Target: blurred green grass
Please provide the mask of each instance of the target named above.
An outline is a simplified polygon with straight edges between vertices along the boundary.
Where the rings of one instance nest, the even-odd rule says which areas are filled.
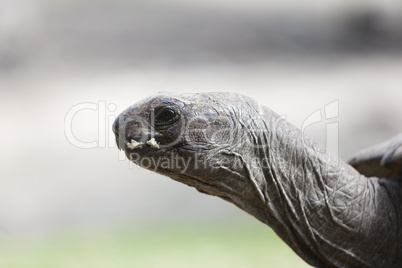
[[[53,235],[43,239],[28,242],[0,241],[0,267],[9,268],[74,268],[83,267],[88,268],[117,267],[121,268],[130,267],[149,268],[158,267],[171,267],[180,268],[199,267],[220,268],[229,267],[234,268],[257,267],[309,267],[280,240],[272,230],[261,224],[257,225],[239,225],[228,228],[224,226],[180,226],[176,225],[152,226],[130,229],[91,231],[78,231]]]

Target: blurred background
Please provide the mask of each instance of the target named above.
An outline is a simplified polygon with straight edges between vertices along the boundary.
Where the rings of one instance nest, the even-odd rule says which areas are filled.
[[[400,0],[371,1],[367,0],[295,1],[286,0],[256,1],[213,1],[153,0],[149,1],[0,0],[0,115],[2,126],[0,137],[0,267],[296,267],[308,267],[267,227],[232,205],[161,176],[130,165],[116,149],[110,126],[116,116],[128,106],[143,98],[160,91],[193,92],[224,91],[238,92],[254,98],[282,115],[299,128],[311,114],[335,102],[337,117],[327,120],[322,112],[322,120],[305,129],[323,144],[327,144],[346,160],[359,150],[389,138],[401,131],[402,115],[402,7]],[[331,143],[326,140],[330,122],[331,126]]]

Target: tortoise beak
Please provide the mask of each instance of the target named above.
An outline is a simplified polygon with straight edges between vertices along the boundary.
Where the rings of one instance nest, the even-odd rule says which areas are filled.
[[[118,116],[115,120],[112,126],[112,130],[115,136],[116,143],[119,150],[123,150],[125,141],[121,138],[123,136],[121,135],[124,130],[122,131],[120,131],[121,124],[123,121],[121,116]]]
[[[144,144],[148,140],[148,136],[144,131],[143,126],[143,122],[140,122],[123,115],[119,115],[114,122],[112,126],[112,129],[115,135],[116,142],[117,146],[121,151],[127,149],[127,145],[129,144],[128,148],[133,149],[133,144],[140,143]]]

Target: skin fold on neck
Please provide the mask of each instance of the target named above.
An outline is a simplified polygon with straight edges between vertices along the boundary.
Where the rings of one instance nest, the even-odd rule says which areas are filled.
[[[275,114],[267,109],[265,123],[272,127],[256,135],[260,135],[259,140],[268,143],[253,150],[254,155],[266,161],[267,165],[247,167],[250,179],[256,187],[256,192],[261,198],[233,200],[239,206],[269,226],[298,254],[310,264],[321,267],[392,267],[401,261],[401,250],[398,244],[399,237],[398,226],[402,226],[400,214],[401,210],[390,205],[400,203],[400,195],[389,192],[400,190],[400,184],[386,179],[366,178],[360,174],[348,164],[326,152],[292,125],[283,120],[279,120]],[[365,257],[372,256],[372,260]]]

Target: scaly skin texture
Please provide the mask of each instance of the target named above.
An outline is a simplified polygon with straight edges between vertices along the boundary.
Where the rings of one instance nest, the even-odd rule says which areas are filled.
[[[245,96],[228,93],[182,94],[162,93],[144,100],[130,107],[119,116],[113,126],[119,148],[124,150],[129,159],[135,163],[193,187],[201,192],[220,197],[244,210],[269,226],[300,256],[311,265],[319,267],[402,267],[402,181],[363,176],[347,163],[327,153],[299,130],[270,110]],[[131,149],[126,144],[132,140],[145,144]],[[152,138],[156,139],[160,148],[144,145]]]

